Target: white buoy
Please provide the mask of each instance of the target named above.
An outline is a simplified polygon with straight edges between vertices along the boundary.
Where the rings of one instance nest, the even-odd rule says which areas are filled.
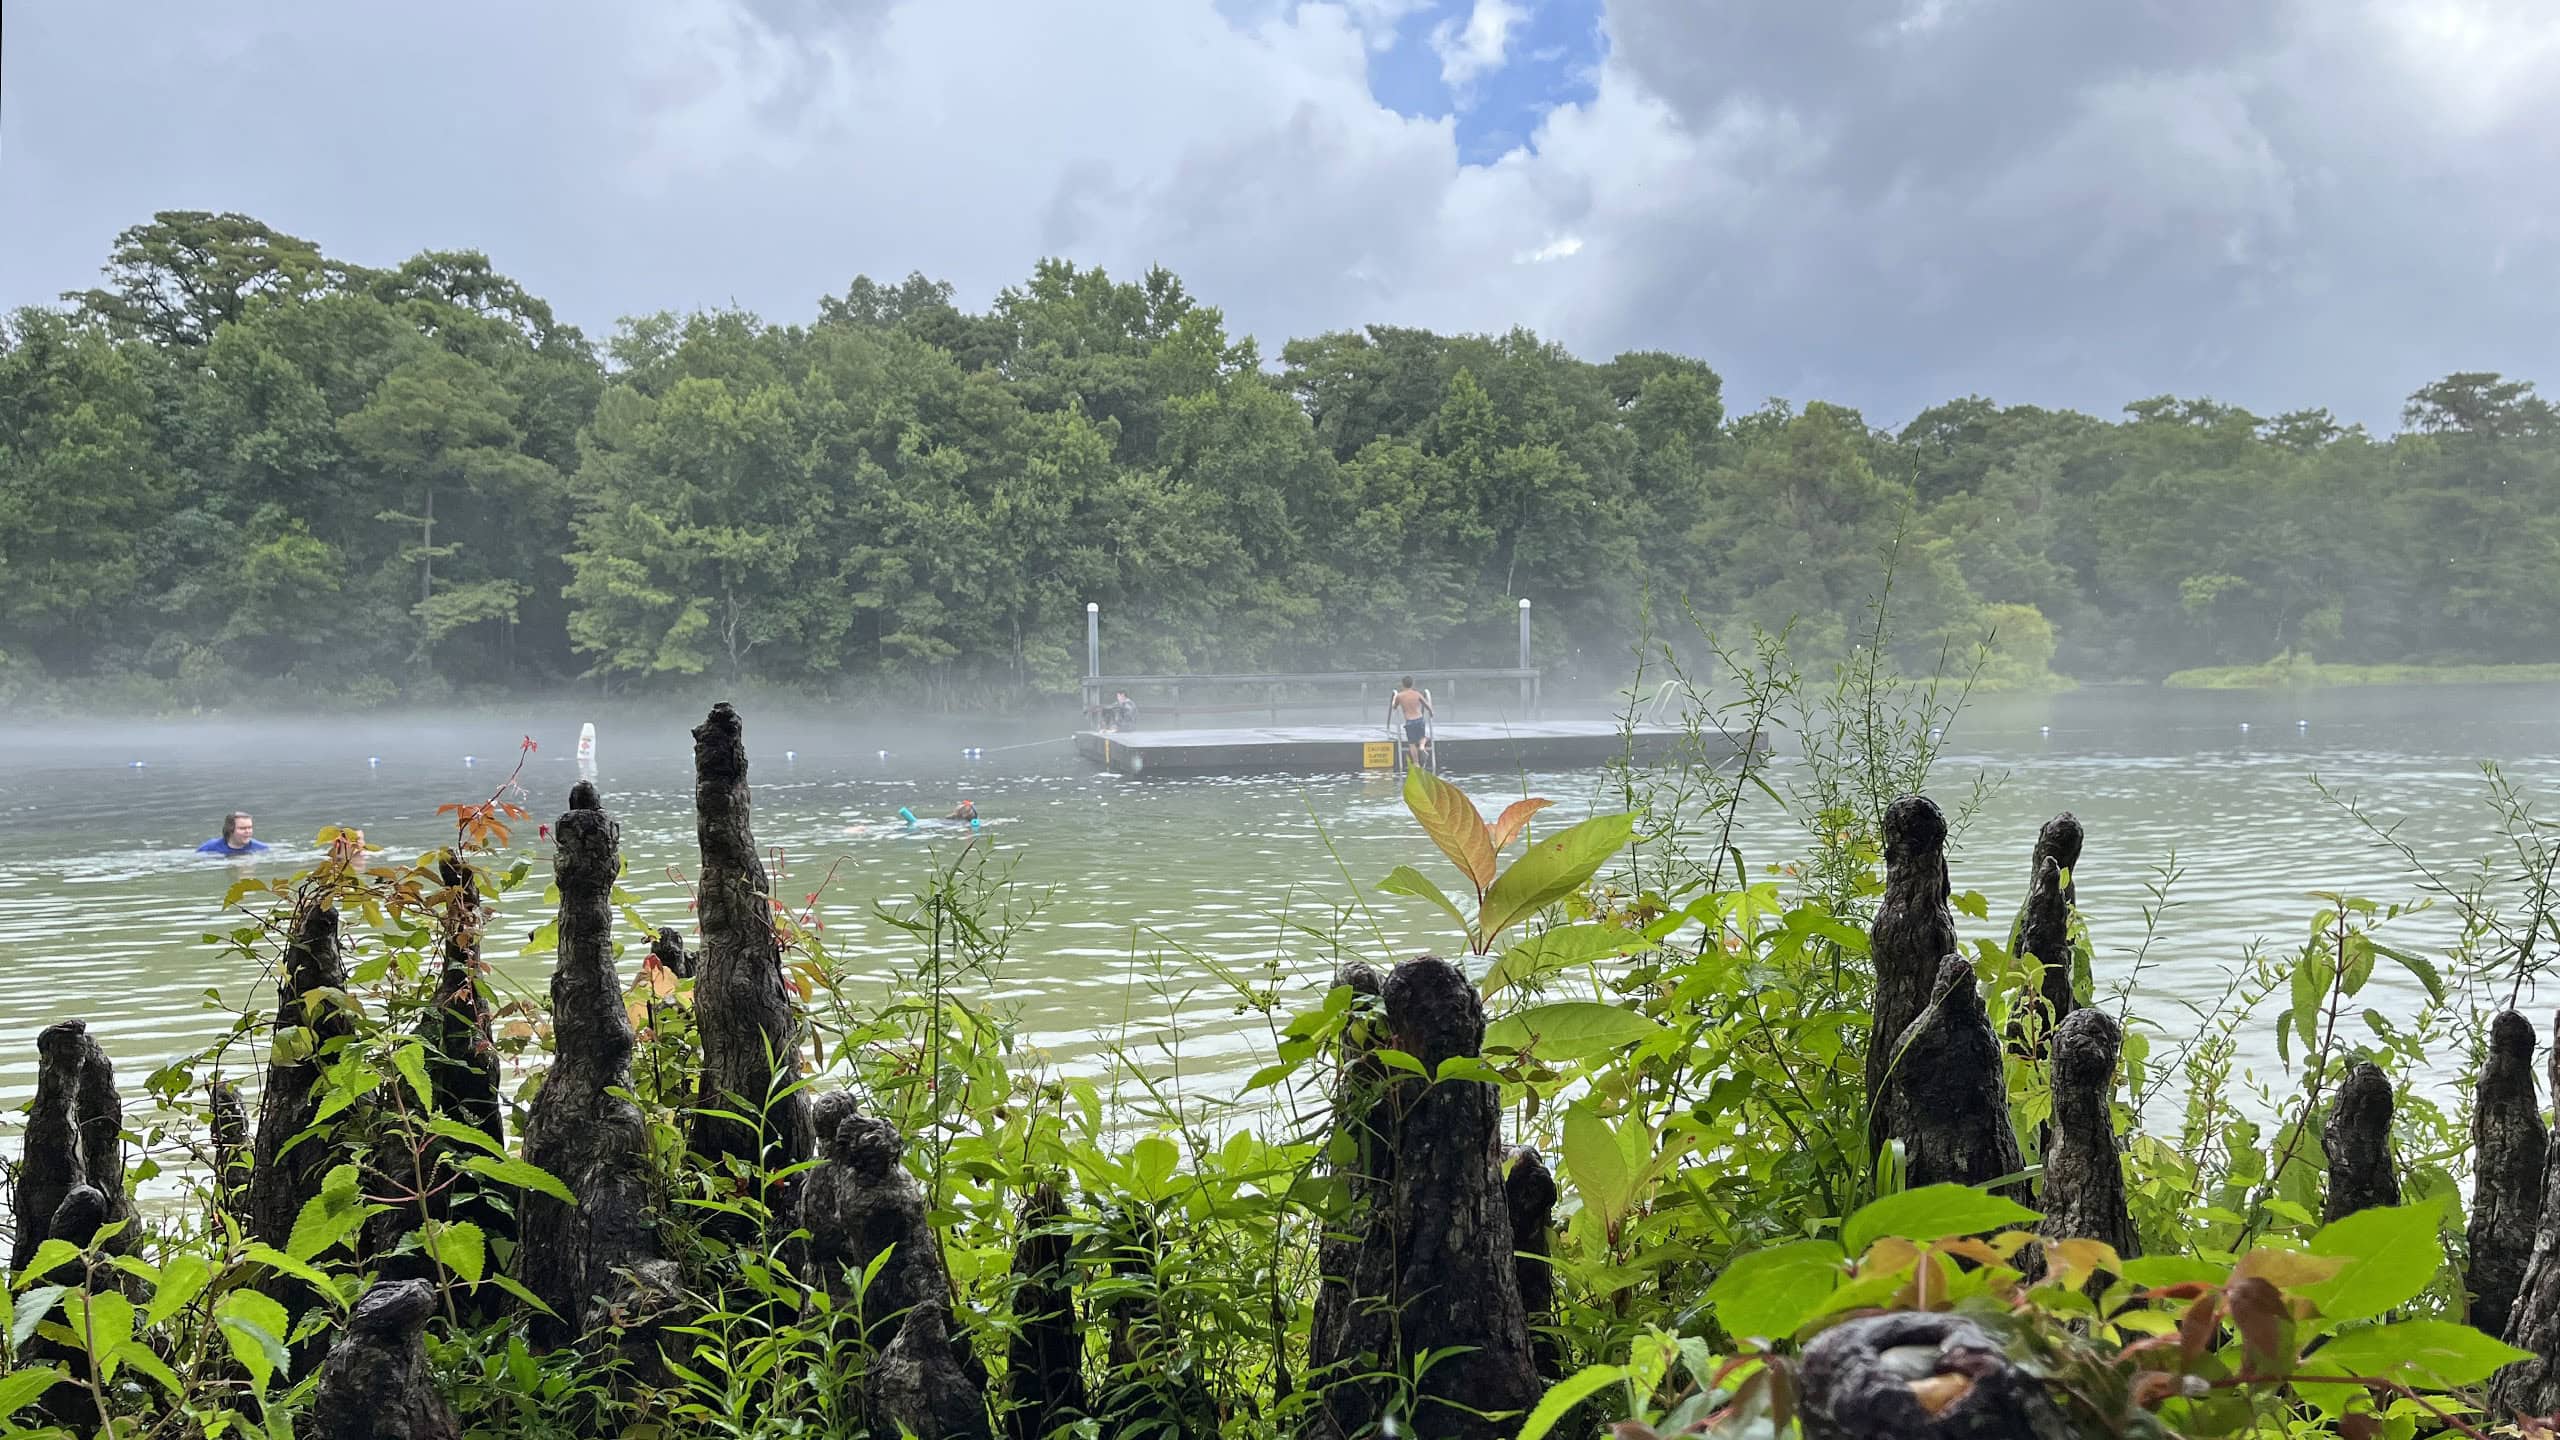
[[[785,757],[787,763],[796,763],[796,750],[786,750]]]
[[[136,760],[129,763],[129,768],[139,769],[143,768],[147,768],[146,762],[141,760]]]
[[[476,756],[466,755],[462,760],[467,769],[476,765]]]
[[[2239,728],[2241,732],[2246,733],[2251,729],[2249,722],[2244,721],[2239,723]]]
[[[381,757],[377,756],[367,756],[368,768],[379,768],[381,761]]]
[[[2044,736],[2049,737],[2051,733],[2051,727],[2049,724],[2040,726],[2040,734]]]
[[[885,763],[889,757],[889,751],[882,749],[877,751],[878,758],[881,762]]]
[[[577,743],[575,759],[582,778],[593,779],[596,772],[596,727],[591,721],[582,724]]]

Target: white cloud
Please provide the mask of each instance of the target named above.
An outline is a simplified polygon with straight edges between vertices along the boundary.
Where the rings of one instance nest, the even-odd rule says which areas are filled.
[[[1527,18],[1525,7],[1510,0],[1475,0],[1463,23],[1453,16],[1435,28],[1431,45],[1440,58],[1442,80],[1464,105],[1478,79],[1501,70],[1506,63],[1513,33]]]

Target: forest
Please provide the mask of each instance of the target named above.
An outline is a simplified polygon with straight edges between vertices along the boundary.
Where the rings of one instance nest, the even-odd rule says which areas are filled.
[[[698,676],[820,694],[887,693],[939,704],[998,705],[1067,691],[1080,667],[1083,605],[1105,606],[1118,670],[1508,663],[1516,598],[1535,600],[1537,662],[1559,677],[1616,683],[1640,634],[1792,627],[1798,655],[1841,654],[1889,566],[1900,660],[1972,653],[1988,686],[2159,678],[2201,666],[2495,664],[2560,661],[2560,424],[2526,381],[2458,373],[2419,388],[2387,437],[2313,409],[2268,418],[2205,399],[2142,398],[2116,419],[1960,397],[1888,431],[1833,403],[1774,400],[1735,413],[1709,363],[1651,351],[1590,362],[1526,331],[1458,337],[1387,326],[1288,340],[1274,360],[1161,268],[1133,282],[1053,260],[973,314],[944,282],[860,278],[792,324],[733,311],[632,317],[599,343],[473,252],[424,252],[390,269],[349,263],[243,215],[169,211],[118,236],[97,286],[0,326],[0,704],[86,699],[193,708],[287,693],[351,707],[586,683],[638,691]]]

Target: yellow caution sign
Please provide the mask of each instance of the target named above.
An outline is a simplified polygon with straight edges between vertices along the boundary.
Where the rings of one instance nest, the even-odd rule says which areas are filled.
[[[1392,769],[1396,759],[1396,744],[1391,741],[1364,742],[1363,753],[1363,769]]]

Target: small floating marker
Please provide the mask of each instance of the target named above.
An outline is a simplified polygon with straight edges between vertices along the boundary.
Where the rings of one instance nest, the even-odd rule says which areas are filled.
[[[2308,723],[2307,719],[2298,719],[2296,723],[2298,730],[2306,730]]]
[[[129,761],[129,768],[140,769],[147,768],[147,762],[140,760]]]
[[[467,769],[476,765],[476,756],[466,755],[462,760]]]
[[[889,753],[886,749],[877,750],[877,755],[879,760],[884,763],[889,759]]]
[[[787,763],[796,763],[796,750],[786,750],[785,757]]]
[[[2239,723],[2240,732],[2247,733],[2251,727],[2249,722],[2244,721]]]
[[[593,779],[596,773],[596,730],[593,722],[584,722],[581,728],[577,742],[575,756],[576,766],[582,778]]]
[[[2040,735],[2049,737],[2051,733],[2051,725],[2040,725]]]
[[[1930,733],[1932,739],[1934,740],[1943,738],[1944,731],[1942,727],[1932,727]]]
[[[381,757],[377,756],[367,756],[367,763],[369,768],[379,768],[381,761]]]
[[[982,760],[986,757],[983,747],[964,747],[961,753],[963,760]]]

